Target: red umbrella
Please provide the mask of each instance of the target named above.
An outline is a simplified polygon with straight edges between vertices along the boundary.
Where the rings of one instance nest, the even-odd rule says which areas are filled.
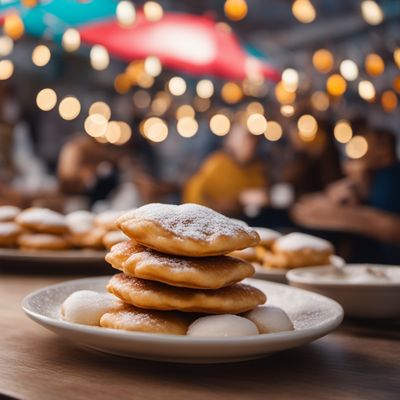
[[[241,46],[237,38],[230,30],[215,23],[215,21],[207,17],[184,14],[166,13],[160,21],[154,22],[147,21],[142,12],[138,12],[137,18],[132,27],[121,27],[116,20],[101,21],[78,27],[82,41],[93,45],[100,44],[107,48],[110,54],[129,62],[136,59],[142,59],[148,56],[157,56],[165,67],[194,74],[218,76],[227,79],[242,80],[252,74],[258,74],[273,80],[280,80],[280,75],[278,71],[259,59],[248,55]]]

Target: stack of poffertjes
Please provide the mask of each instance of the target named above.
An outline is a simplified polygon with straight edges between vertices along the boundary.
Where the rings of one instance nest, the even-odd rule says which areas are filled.
[[[104,309],[99,317],[98,324],[103,327],[133,331],[170,334],[202,336],[238,336],[293,329],[291,322],[282,310],[272,306],[258,307],[266,302],[266,295],[259,289],[239,282],[255,273],[254,267],[250,263],[225,254],[257,244],[259,240],[257,232],[250,228],[203,206],[192,204],[175,205],[149,204],[118,217],[116,224],[131,240],[114,245],[106,256],[106,260],[120,272],[112,277],[107,286],[107,291],[120,300],[120,304],[114,303],[109,311]],[[62,311],[64,318],[68,320],[68,301],[73,302],[67,298]]]
[[[46,250],[57,251],[74,248],[83,249],[110,249],[114,244],[129,239],[115,226],[115,219],[124,212],[118,211],[107,211],[97,214],[82,210],[73,212],[65,215],[46,208],[33,207],[23,210],[14,206],[0,206],[0,248],[18,248],[25,250],[48,251]]]

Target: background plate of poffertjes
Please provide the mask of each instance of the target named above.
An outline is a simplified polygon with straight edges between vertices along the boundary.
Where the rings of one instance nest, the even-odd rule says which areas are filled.
[[[132,332],[70,323],[62,320],[60,314],[61,305],[70,294],[79,290],[93,290],[103,293],[110,277],[97,277],[69,281],[38,290],[27,296],[22,303],[23,310],[32,319],[53,332],[82,346],[108,353],[134,358],[168,362],[191,363],[220,363],[235,362],[264,357],[273,353],[306,344],[329,333],[339,325],[343,318],[343,310],[339,303],[320,295],[285,285],[253,279],[244,280],[267,294],[267,303],[281,307],[289,316],[295,327],[294,331],[239,337],[198,337]]]

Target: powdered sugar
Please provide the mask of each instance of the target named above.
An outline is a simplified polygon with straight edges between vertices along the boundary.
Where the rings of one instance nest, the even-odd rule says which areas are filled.
[[[276,247],[280,250],[285,251],[296,251],[301,250],[307,248],[316,250],[320,251],[333,250],[333,247],[331,243],[325,240],[308,234],[294,232],[281,237],[275,243]]]
[[[23,224],[46,224],[54,226],[59,226],[61,227],[66,226],[65,217],[61,214],[46,208],[29,208],[20,213],[17,218],[17,222]]]
[[[89,232],[93,228],[94,222],[94,215],[88,211],[82,210],[72,212],[66,215],[65,219],[68,227],[70,231],[77,234],[82,233]]]
[[[224,236],[231,237],[242,233],[255,234],[254,230],[239,223],[209,208],[199,205],[188,203],[180,205],[171,205],[165,204],[153,203],[141,207],[122,216],[119,221],[124,221],[129,218],[146,220],[154,222],[160,225],[164,229],[183,239],[190,239],[206,241],[211,241],[218,237]]]
[[[0,221],[13,221],[17,215],[21,212],[21,209],[17,207],[13,206],[0,206]]]
[[[259,234],[261,243],[266,242],[270,242],[275,240],[282,236],[279,232],[267,228],[261,227],[254,227],[253,229]]]
[[[21,229],[16,223],[12,222],[1,222],[0,225],[0,236],[16,235],[17,234],[22,231],[21,230]]]

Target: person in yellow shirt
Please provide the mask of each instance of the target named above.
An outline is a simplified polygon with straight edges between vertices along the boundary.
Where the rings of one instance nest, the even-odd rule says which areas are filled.
[[[267,196],[267,179],[262,161],[256,157],[256,151],[260,138],[249,133],[247,129],[240,123],[235,123],[226,138],[222,149],[215,152],[206,159],[195,174],[188,180],[183,191],[183,201],[205,205],[218,211],[233,216],[243,214],[243,196],[253,191]]]

